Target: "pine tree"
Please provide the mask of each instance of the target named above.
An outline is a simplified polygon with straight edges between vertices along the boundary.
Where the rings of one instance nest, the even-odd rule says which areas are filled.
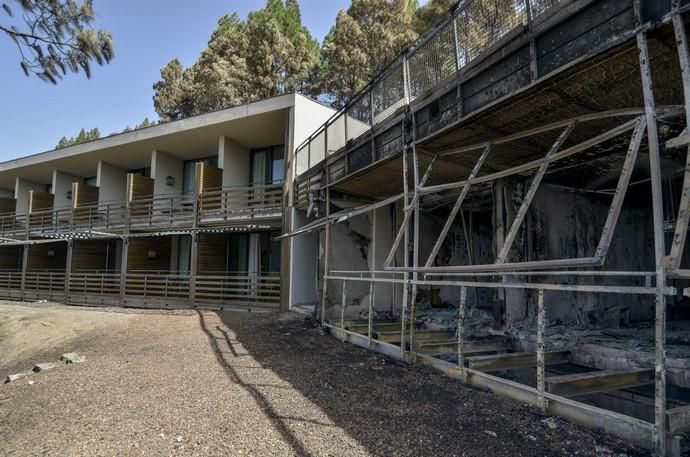
[[[349,100],[379,72],[389,64],[417,35],[414,29],[414,9],[417,3],[406,0],[353,0],[351,6],[345,11],[340,11],[336,19],[336,23],[324,40],[321,53],[321,64],[319,72],[319,88],[330,97],[334,106],[341,106]]]
[[[1,6],[7,15],[7,24],[0,24],[0,30],[13,40],[21,57],[20,66],[26,75],[35,75],[44,81],[55,84],[69,71],[76,73],[83,71],[88,78],[91,74],[91,63],[95,62],[100,65],[110,62],[114,57],[114,49],[111,35],[107,31],[94,29],[89,26],[96,19],[91,0],[85,0],[80,3],[74,0],[22,0],[17,2],[21,11],[17,11],[4,2]]]

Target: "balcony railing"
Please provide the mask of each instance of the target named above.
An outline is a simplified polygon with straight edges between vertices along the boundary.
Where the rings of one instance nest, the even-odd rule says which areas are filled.
[[[220,223],[251,219],[260,219],[280,217],[282,213],[282,184],[273,184],[265,186],[243,187],[231,187],[210,190],[201,194],[199,202],[199,213],[200,221],[204,223]]]
[[[132,306],[167,307],[219,307],[271,309],[278,309],[280,302],[280,273],[214,272],[198,275],[194,279],[187,273],[163,271],[133,271],[126,274],[124,288],[126,304]],[[112,271],[83,270],[70,273],[69,279],[69,294],[67,301],[74,304],[105,305],[116,305],[120,303],[122,282],[120,273]],[[61,276],[43,276],[39,279],[32,276],[26,283],[25,296],[39,298],[62,297],[64,293],[64,271]],[[0,272],[0,297],[19,298],[21,294],[21,272]]]
[[[455,8],[449,12],[429,31],[391,63],[348,103],[297,148],[295,159],[296,177],[307,171],[387,119],[401,108],[431,89],[435,88],[472,62],[491,46],[513,31],[527,27],[533,19],[558,4],[561,0],[469,0],[459,2]]]
[[[273,184],[268,186],[232,187],[212,190],[202,193],[198,197],[181,193],[167,194],[135,199],[127,203],[123,200],[102,202],[77,208],[66,207],[33,211],[29,214],[8,213],[0,216],[0,237],[10,239],[20,239],[30,237],[47,237],[64,235],[71,232],[91,232],[120,233],[126,230],[143,230],[173,228],[190,228],[196,225],[214,225],[243,222],[261,219],[279,219],[282,214],[282,184]]]

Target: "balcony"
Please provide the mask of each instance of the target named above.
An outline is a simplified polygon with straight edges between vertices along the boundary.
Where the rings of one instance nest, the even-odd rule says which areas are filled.
[[[262,186],[218,188],[201,193],[197,196],[179,193],[134,198],[128,202],[123,200],[86,204],[76,208],[68,207],[35,210],[27,214],[6,213],[0,216],[0,237],[7,241],[34,238],[63,238],[70,234],[122,234],[128,231],[146,231],[203,227],[233,226],[257,223],[272,225],[280,224],[283,204],[282,183]]]

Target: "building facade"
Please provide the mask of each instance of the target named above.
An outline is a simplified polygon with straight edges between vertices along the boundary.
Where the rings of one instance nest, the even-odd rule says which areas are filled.
[[[286,95],[109,137],[0,164],[0,236],[4,242],[0,247],[0,297],[27,300],[43,299],[71,304],[140,306],[169,308],[190,306],[242,310],[275,310],[287,307],[287,275],[284,242],[277,239],[283,230],[285,197],[283,187],[292,160],[294,145],[333,113],[330,109],[297,94]]]

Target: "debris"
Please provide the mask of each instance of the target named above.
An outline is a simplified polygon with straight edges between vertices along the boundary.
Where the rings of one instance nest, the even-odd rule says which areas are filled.
[[[555,418],[551,417],[544,419],[541,422],[545,424],[552,430],[554,430],[558,428]]]
[[[37,364],[33,367],[33,371],[36,372],[40,372],[50,370],[55,368],[59,366],[60,364],[56,362],[49,362],[45,363],[41,363]]]
[[[18,380],[26,377],[28,375],[25,373],[17,373],[19,374],[8,375],[5,382],[7,385],[7,383],[11,383]]]
[[[86,357],[75,352],[70,352],[72,353],[67,353],[62,355],[60,359],[62,361],[66,363],[66,364],[75,363],[81,363],[85,361],[86,361]]]
[[[484,434],[485,433],[495,438],[497,438],[497,433],[494,432],[490,430],[484,430]]]
[[[182,442],[183,439],[182,436],[177,436],[176,440],[177,440],[178,443]]]
[[[33,385],[35,381],[31,380],[29,380],[27,384],[29,385]]]

